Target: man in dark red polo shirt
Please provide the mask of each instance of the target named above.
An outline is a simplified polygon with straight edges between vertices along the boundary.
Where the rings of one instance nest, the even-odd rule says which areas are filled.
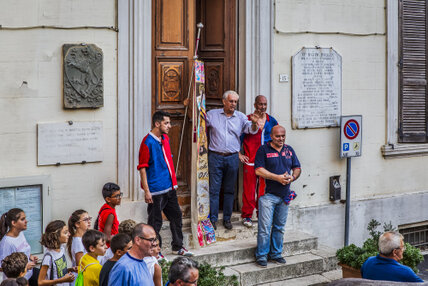
[[[259,200],[259,207],[258,230],[256,256],[256,264],[261,267],[267,267],[267,259],[279,264],[285,264],[286,262],[282,255],[284,228],[286,223],[288,212],[288,205],[290,201],[295,196],[294,192],[290,191],[290,184],[298,178],[301,172],[300,163],[292,147],[284,144],[286,135],[285,128],[279,125],[272,127],[271,136],[272,140],[260,147],[256,153],[255,164],[255,171],[256,175],[263,177],[266,182],[265,194]]]

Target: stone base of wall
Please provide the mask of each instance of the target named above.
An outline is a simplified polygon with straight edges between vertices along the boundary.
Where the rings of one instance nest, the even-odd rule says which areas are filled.
[[[400,225],[424,221],[428,220],[428,218],[426,210],[428,206],[428,191],[406,194],[387,197],[350,201],[350,227],[349,242],[360,246],[368,236],[367,225],[371,219],[375,219],[381,223],[387,223],[391,222],[394,227]],[[320,243],[331,247],[338,248],[342,247],[344,243],[345,215],[345,204],[337,202],[326,205],[300,208],[291,206],[287,223],[287,229],[293,229],[309,233],[318,237]],[[383,230],[380,225],[379,231]]]

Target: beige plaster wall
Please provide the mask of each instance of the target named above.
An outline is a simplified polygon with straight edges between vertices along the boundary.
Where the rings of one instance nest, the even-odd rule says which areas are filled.
[[[362,199],[380,196],[388,196],[416,192],[427,192],[428,178],[425,174],[424,167],[428,161],[427,157],[383,159],[380,147],[386,143],[387,106],[386,97],[386,13],[384,0],[360,0],[356,1],[328,0],[276,0],[274,8],[274,29],[272,113],[287,130],[287,141],[296,151],[302,165],[303,174],[293,187],[299,194],[295,205],[302,207],[329,204],[329,176],[341,175],[342,197],[345,198],[346,170],[346,159],[339,159],[339,128],[296,130],[291,130],[291,58],[303,47],[331,47],[342,56],[342,115],[362,114],[363,118],[363,130],[362,157],[352,158],[352,172],[351,185],[352,199]],[[282,73],[290,75],[290,83],[280,83],[278,76]]]
[[[114,0],[35,0],[29,1],[1,0],[0,5],[0,23],[3,28],[19,28],[15,30],[0,29],[0,178],[42,175],[50,175],[52,182],[52,218],[66,220],[74,209],[82,208],[88,210],[94,217],[103,201],[101,191],[103,184],[108,181],[117,182],[117,32],[106,29],[76,29],[72,30],[29,28],[42,25],[57,27],[100,26],[111,27],[116,25],[116,4]],[[102,121],[104,128],[104,162],[95,163],[54,166],[37,166],[37,123],[56,122],[71,121]],[[104,107],[93,110],[64,110],[62,95],[62,46],[66,43],[93,43],[102,49],[104,54]]]

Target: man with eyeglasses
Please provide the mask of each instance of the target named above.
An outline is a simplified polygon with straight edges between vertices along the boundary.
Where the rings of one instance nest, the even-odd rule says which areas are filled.
[[[148,224],[152,226],[159,238],[159,244],[162,248],[162,240],[159,233],[163,224],[162,211],[169,221],[172,235],[172,249],[174,254],[189,256],[194,255],[186,249],[183,244],[182,223],[182,213],[178,201],[176,191],[178,187],[170,146],[168,134],[171,127],[170,115],[163,111],[158,111],[153,114],[152,121],[153,128],[144,138],[141,144],[139,154],[139,163],[137,167],[139,171],[141,180],[141,186],[144,192],[148,215]],[[163,258],[163,254],[159,254],[159,258]]]
[[[421,278],[416,275],[410,267],[400,264],[399,261],[403,259],[403,254],[406,248],[401,234],[393,231],[383,233],[379,238],[379,253],[377,256],[369,257],[364,263],[361,269],[362,277],[366,279],[402,282],[424,282]]]
[[[120,258],[112,269],[109,276],[109,286],[117,286],[121,285],[134,286],[141,285],[154,286],[153,279],[147,266],[143,259],[146,257],[151,256],[156,240],[156,233],[152,227],[145,224],[141,223],[136,225],[132,233],[132,238],[133,244],[130,250]]]
[[[186,257],[177,257],[172,263],[169,272],[168,276],[169,280],[166,285],[174,286],[197,285],[199,277],[199,273],[197,263],[191,259]]]

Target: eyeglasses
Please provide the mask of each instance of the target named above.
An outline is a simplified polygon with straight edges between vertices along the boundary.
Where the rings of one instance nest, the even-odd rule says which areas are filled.
[[[87,217],[81,220],[80,221],[88,222],[92,220],[92,217]]]
[[[121,193],[115,196],[110,197],[113,198],[119,199],[124,196],[123,195],[123,194],[121,191]]]
[[[181,280],[186,283],[191,284],[197,285],[198,281],[198,279],[194,280],[196,281],[193,281]]]
[[[157,242],[157,237],[151,238],[146,238],[142,236],[138,236],[139,238],[147,241],[151,241],[150,242],[152,245],[155,244],[156,240]]]

